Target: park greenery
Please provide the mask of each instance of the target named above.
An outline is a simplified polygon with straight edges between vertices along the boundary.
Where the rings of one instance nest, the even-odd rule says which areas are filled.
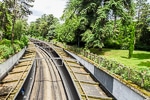
[[[27,16],[33,13],[29,9],[32,5],[33,0],[2,0],[0,3],[0,62],[5,59],[6,59],[23,48],[29,42],[26,36],[33,37],[44,40],[49,40],[47,41],[53,40],[61,42],[65,44],[77,46],[79,48],[84,48],[85,51],[92,52],[105,56],[109,55],[108,59],[111,57],[116,59],[120,62],[128,66],[133,66],[133,68],[138,67],[137,69],[141,70],[146,69],[150,67],[150,61],[148,60],[150,57],[149,53],[150,49],[150,4],[145,0],[68,0],[66,7],[63,14],[61,18],[59,19],[55,17],[51,14],[44,14],[39,18],[29,24],[27,22]],[[149,81],[146,81],[145,88],[150,87]],[[135,50],[143,50],[141,51],[134,51]],[[137,64],[139,61],[141,65]],[[108,53],[107,51],[113,51]],[[139,60],[143,59],[141,62]],[[146,62],[143,61],[146,59]],[[133,58],[137,58],[136,60]]]
[[[28,44],[28,39],[25,35],[27,32],[27,25],[28,27],[27,20],[27,16],[32,13],[29,9],[31,7],[32,7],[31,3],[35,1],[33,0],[4,0],[0,1],[0,63],[4,61],[4,60],[8,58],[12,55],[19,51],[23,48]]]
[[[129,58],[133,57],[132,56],[134,48],[135,49],[141,50],[145,50],[149,51],[150,49],[150,45],[149,47],[150,41],[149,42],[150,34],[150,4],[146,1],[148,0],[69,0],[67,4],[63,14],[61,18],[61,22],[51,14],[49,15],[42,15],[42,17],[37,19],[36,21],[30,24],[28,33],[31,37],[32,36],[38,37],[42,39],[49,39],[47,40],[55,39],[61,42],[73,45],[77,45],[79,47],[88,48],[86,49],[95,48],[99,48],[100,51],[104,48],[122,49],[129,50],[128,57]]]
[[[149,84],[149,76],[150,72],[148,70],[150,66],[149,62],[150,40],[150,4],[145,0],[68,0],[66,7],[62,16],[60,19],[55,18],[52,14],[47,15],[45,14],[43,15],[35,21],[31,23],[28,29],[28,36],[35,37],[39,39],[53,40],[69,45],[73,45],[83,49],[89,52],[100,53],[104,53],[107,47],[109,51],[116,51],[114,52],[110,52],[112,58],[127,66],[134,67],[130,70],[137,70],[138,75],[134,73],[133,77],[127,78],[129,73],[124,70],[124,66],[121,71],[125,79],[131,79],[132,82],[136,83],[141,86],[148,90],[150,89]],[[116,65],[120,65],[117,62],[110,70],[117,74],[121,72],[120,71]],[[109,60],[105,60],[101,63],[107,63],[112,65],[113,61]],[[140,73],[144,73],[146,69],[146,75],[144,79]],[[110,66],[104,66],[108,64],[104,64],[102,65],[106,68]],[[138,83],[141,79],[143,84]],[[142,51],[133,51],[135,50],[144,50]],[[111,57],[106,57],[105,53],[104,56],[109,59]],[[122,52],[117,54],[116,52]],[[146,80],[145,82],[142,80]],[[144,82],[144,87],[143,85]]]

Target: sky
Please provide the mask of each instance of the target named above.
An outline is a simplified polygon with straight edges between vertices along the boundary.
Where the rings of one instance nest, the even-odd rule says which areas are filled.
[[[60,18],[63,13],[63,11],[66,5],[67,0],[34,0],[36,1],[32,4],[35,5],[31,8],[29,9],[34,13],[28,17],[28,23],[32,22],[30,21],[35,21],[36,19],[41,17],[41,15],[46,14],[53,14],[55,17]]]

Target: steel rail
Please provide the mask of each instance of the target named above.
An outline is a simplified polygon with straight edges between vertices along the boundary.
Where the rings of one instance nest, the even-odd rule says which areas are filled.
[[[59,74],[55,64],[53,63],[52,59],[47,51],[41,47],[37,46],[36,45],[37,51],[40,55],[39,58],[36,58],[37,62],[41,61],[42,60],[44,61],[42,62],[41,62],[40,69],[38,69],[42,71],[39,71],[43,73],[38,73],[36,74],[41,74],[39,80],[40,78],[40,83],[38,81],[37,85],[39,84],[43,84],[43,85],[45,84],[45,85],[49,83],[44,83],[45,82],[51,82],[51,86],[52,84],[51,89],[53,89],[48,91],[51,91],[52,95],[50,96],[55,100],[59,100],[57,99],[61,100],[65,98],[67,99],[67,96],[63,96],[67,94],[65,92],[64,87],[62,90],[62,87],[60,85],[61,84],[63,83],[60,81],[62,81],[61,78],[58,78],[60,74]],[[39,93],[40,94],[42,93],[43,95],[46,90],[43,89],[47,89],[43,87],[45,86],[42,87],[42,85],[41,86],[37,86],[40,87],[38,88],[36,93],[35,94],[37,98],[38,96],[37,100],[38,98],[43,99],[44,99],[44,97],[42,94],[39,98]],[[49,69],[48,70],[47,75],[49,74],[50,79],[46,80],[48,79],[45,80],[44,78],[43,69],[44,64],[43,66],[44,62],[45,64],[45,68]],[[61,94],[64,93],[65,93],[65,94]],[[32,98],[31,96],[30,98]]]
[[[66,67],[67,67],[68,71],[71,70],[71,72],[76,80],[76,82],[78,82],[81,89],[83,93],[81,96],[85,96],[86,98],[86,100],[89,100],[87,95],[84,91],[79,80],[77,79],[74,73],[70,67],[69,66],[69,65],[65,59],[63,59],[64,54],[63,56],[60,52],[59,56],[60,54],[61,60],[62,58]],[[61,49],[60,48],[60,50],[61,50]],[[56,51],[57,51],[57,50],[56,49]],[[69,68],[70,69],[68,69],[68,68]]]
[[[29,49],[28,47],[28,50],[25,51],[25,54],[19,59],[27,58],[25,57],[27,53],[30,53],[30,60],[19,60],[14,67],[9,73],[8,71],[8,75],[1,81],[1,92],[3,92],[4,91],[5,93],[1,93],[3,94],[0,96],[1,100],[15,99],[19,93],[19,92],[21,89],[23,85],[24,84],[27,77],[32,67],[30,66],[32,66],[35,54],[35,52],[36,51],[32,50],[28,52]],[[6,93],[5,91],[5,88],[4,87],[8,88],[10,90],[6,90]],[[23,70],[20,70],[20,67],[23,67]],[[15,77],[13,76],[18,75]],[[23,64],[23,65],[21,64],[22,62]],[[30,45],[29,46],[30,48]]]
[[[53,63],[52,65],[53,61],[52,63],[51,59],[49,56],[47,51],[42,48],[40,48],[42,53],[44,56],[42,56],[46,58],[50,58],[50,59],[45,59],[48,65],[49,70],[51,78],[53,82],[52,82],[54,93],[53,91],[53,96],[55,96],[54,99],[56,100],[57,96],[55,95],[59,92],[59,93],[62,99],[62,95],[61,91],[60,86],[57,81],[59,81],[54,68],[55,67]],[[58,92],[56,91],[54,81],[56,81],[57,85],[59,88],[59,90]],[[56,77],[53,77],[53,73],[54,75]],[[53,70],[50,69],[51,67],[52,69]]]
[[[77,61],[71,56],[63,50],[64,49],[50,44],[48,43],[43,42],[43,41],[34,40],[32,41],[38,44],[38,45],[43,47],[47,49],[51,48],[53,51],[54,52],[58,55],[63,62],[64,65],[69,75],[72,79],[71,79],[73,82],[75,88],[80,99],[91,100],[91,99],[100,100],[110,100],[114,99],[112,97],[108,97],[106,93],[103,90],[100,85],[100,83],[98,83],[96,79],[91,76],[91,74],[85,69],[84,69],[85,67],[76,62],[78,62],[80,61]],[[73,59],[76,63],[76,64],[75,66],[74,64],[69,62],[69,60],[71,59]],[[82,70],[82,72],[81,73],[78,71]],[[95,93],[91,92],[93,91],[97,92]],[[93,90],[88,90],[91,89]],[[68,59],[69,59],[68,61],[67,59]],[[86,73],[83,73],[84,72]]]
[[[14,87],[14,89],[13,87],[5,98],[4,100],[8,100],[6,99],[10,98],[10,95],[13,93],[14,94],[13,90],[14,91],[15,90],[21,81],[21,80],[25,78],[23,77],[25,74],[27,70],[30,66],[31,62],[28,61],[28,65],[27,63],[26,67],[24,71],[23,70],[21,76],[20,77],[17,81],[17,82]],[[33,52],[32,55],[34,54]],[[30,61],[32,61],[31,59]]]
[[[104,96],[101,96],[97,97],[86,94],[88,92],[84,90],[82,85],[81,84],[81,83],[85,84],[83,83],[87,84],[91,84],[92,86],[96,86],[94,85],[98,86],[99,84],[95,82],[93,83],[88,82],[80,81],[75,74],[79,73],[78,71],[77,73],[75,72],[71,69],[72,63],[70,64],[69,64],[71,61],[65,59],[66,56],[67,58],[68,54],[65,54],[67,53],[62,50],[64,49],[56,49],[55,47],[55,50],[59,55],[61,58],[62,59],[63,59],[65,65],[70,74],[72,74],[71,77],[72,75],[72,80],[73,78],[76,83],[76,85],[80,87],[80,88],[77,89],[81,89],[80,92],[81,97],[87,99],[85,100],[89,100],[92,96],[92,98],[98,99],[98,98],[102,100],[112,100],[112,98],[102,95]],[[87,75],[90,73],[87,72],[86,74],[85,73],[82,75]],[[75,63],[77,64],[77,62],[75,59],[73,63]],[[103,92],[105,94],[102,90],[101,92]]]
[[[43,94],[40,94],[41,91],[45,91],[43,89],[44,88],[44,81],[42,81],[42,78],[43,78],[43,68],[42,68],[42,64],[39,61],[37,61],[38,64],[37,64],[39,68],[39,71],[38,71],[39,73],[38,73],[38,77],[40,78],[38,79],[39,86],[38,86],[37,93],[36,93],[36,100],[39,100],[43,98]],[[40,94],[40,95],[39,95]]]

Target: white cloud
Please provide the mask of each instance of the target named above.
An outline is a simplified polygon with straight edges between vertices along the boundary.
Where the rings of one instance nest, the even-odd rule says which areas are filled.
[[[40,15],[47,14],[53,14],[55,17],[60,18],[63,13],[63,11],[65,7],[67,0],[35,0],[34,4],[33,2],[34,7],[32,9],[31,7],[31,12],[32,10],[33,14],[29,16],[28,21],[29,22],[34,21],[38,18],[42,16]]]

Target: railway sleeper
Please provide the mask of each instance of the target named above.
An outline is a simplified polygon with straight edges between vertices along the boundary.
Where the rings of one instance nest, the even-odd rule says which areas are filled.
[[[80,74],[78,75],[84,75],[84,77],[90,77],[90,73],[87,72],[86,74],[83,74],[79,72],[74,72],[73,68],[72,70],[71,68],[72,64],[79,66],[82,66],[76,61],[64,60],[64,62],[66,66],[72,77],[77,86],[77,87],[80,92],[80,94],[84,94],[85,98],[84,96],[85,99],[89,99],[89,96],[99,98],[97,99],[106,100],[112,100],[112,98],[111,97],[107,97],[104,92],[103,94],[102,92],[102,94],[98,92],[99,90],[100,89],[96,90],[95,91],[99,94],[97,96],[92,94],[92,92],[90,96],[89,93],[87,91],[86,87],[83,87],[83,84],[86,84],[88,87],[87,83],[88,84],[93,87],[95,88],[99,87],[99,83],[94,81],[94,80],[90,82],[90,81],[87,80],[85,81],[81,79],[76,75]],[[61,56],[61,57],[66,59],[67,53],[66,55],[63,51],[59,51],[59,52]],[[83,68],[82,68],[82,69],[86,70]],[[70,59],[69,57],[68,59]]]
[[[90,75],[90,73],[83,73],[81,72],[69,71],[76,74],[88,75]]]
[[[6,80],[0,82],[2,84],[14,82],[20,81],[18,80],[7,80],[5,81]],[[25,80],[23,79],[23,78],[19,80],[21,81]]]
[[[52,47],[57,54],[62,59],[63,63],[71,77],[74,82],[75,87],[78,93],[81,97],[81,99],[86,100],[92,100],[90,99],[97,100],[111,100],[114,98],[108,97],[105,93],[101,88],[100,83],[98,83],[94,78],[93,80],[93,76],[91,76],[89,72],[85,69],[84,70],[84,66],[81,65],[76,59],[72,58],[73,57],[69,55],[61,48],[49,45],[51,46],[49,47]],[[42,42],[40,43],[42,48],[42,45],[43,47],[46,46],[41,44],[45,44],[46,43]]]
[[[109,97],[105,97],[101,96],[101,97],[92,96],[88,96],[89,99],[92,100],[90,99],[99,100],[113,100],[113,99]]]
[[[13,74],[25,72],[28,72],[28,70],[24,70],[26,71],[18,71],[10,72],[7,74]]]
[[[25,58],[18,61],[21,62],[31,61],[34,60],[29,58]]]
[[[4,92],[0,94],[0,96],[7,96],[9,92]]]
[[[97,82],[88,82],[75,80],[73,81],[82,83],[95,85],[99,85],[99,83]]]

